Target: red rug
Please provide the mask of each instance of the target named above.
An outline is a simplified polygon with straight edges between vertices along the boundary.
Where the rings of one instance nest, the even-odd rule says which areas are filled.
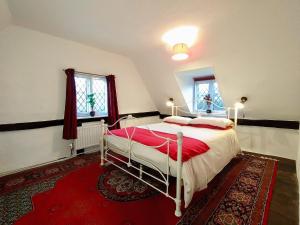
[[[267,224],[268,212],[271,200],[276,175],[277,165],[276,161],[245,155],[234,158],[224,169],[209,185],[207,189],[197,194],[190,205],[184,212],[183,216],[179,219],[174,216],[174,202],[160,194],[154,192],[134,179],[128,177],[113,167],[100,168],[98,163],[93,163],[70,173],[57,181],[55,187],[44,192],[35,194],[32,198],[33,210],[16,221],[15,225],[136,225],[173,225],[177,224],[184,225],[190,224],[197,225],[217,225],[242,225]],[[0,197],[4,197],[9,193],[6,193]]]
[[[6,193],[10,193],[13,191],[18,191],[26,186],[33,185],[37,183],[54,178],[58,176],[61,176],[69,172],[88,165],[99,161],[98,153],[87,154],[78,156],[64,161],[58,162],[43,166],[32,169],[9,175],[2,177],[0,177],[0,195]]]

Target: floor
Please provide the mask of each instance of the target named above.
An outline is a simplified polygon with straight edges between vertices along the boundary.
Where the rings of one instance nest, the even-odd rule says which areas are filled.
[[[298,183],[296,173],[296,165],[294,160],[285,159],[277,157],[271,157],[279,160],[278,167],[277,177],[275,187],[271,204],[269,217],[268,224],[271,225],[298,225],[299,212],[298,189]],[[270,157],[269,155],[265,157]]]
[[[271,157],[279,160],[278,166],[277,177],[275,187],[271,204],[269,217],[268,224],[271,225],[298,225],[299,211],[298,183],[297,179],[296,170],[296,165],[295,161],[278,157]],[[270,157],[269,155],[265,157]]]
[[[296,166],[295,161],[281,159],[279,162],[278,172],[277,177],[276,184],[274,192],[270,210],[269,225],[298,225],[299,211],[298,183],[296,173]]]

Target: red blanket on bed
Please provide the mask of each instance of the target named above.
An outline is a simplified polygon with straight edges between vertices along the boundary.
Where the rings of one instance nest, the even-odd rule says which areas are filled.
[[[209,146],[205,143],[199,140],[193,138],[187,137],[183,137],[182,152],[182,162],[186,161],[193,157],[204,153],[209,150]],[[158,146],[164,143],[166,140],[162,138],[157,137],[153,134],[147,129],[138,128],[136,127],[134,132],[134,127],[128,127],[127,131],[130,137],[133,133],[132,140],[140,143],[147,146]],[[169,150],[170,156],[173,160],[177,160],[177,142],[171,141]],[[177,135],[162,132],[154,131],[154,133],[160,136],[174,140],[177,140]],[[122,129],[112,130],[111,132],[115,135],[120,137],[127,138],[128,137],[124,128]],[[157,148],[156,149],[163,153],[167,154],[167,145],[162,146]]]

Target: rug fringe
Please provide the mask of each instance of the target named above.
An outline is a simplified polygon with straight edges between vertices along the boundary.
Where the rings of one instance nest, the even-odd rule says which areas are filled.
[[[240,155],[246,155],[259,158],[270,160],[278,162],[280,160],[272,158],[264,156],[256,155],[254,154],[241,152]]]

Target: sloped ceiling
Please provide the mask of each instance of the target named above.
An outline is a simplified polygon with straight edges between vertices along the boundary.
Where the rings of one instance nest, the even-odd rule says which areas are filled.
[[[134,61],[150,92],[159,110],[163,112],[169,112],[164,103],[168,97],[174,97],[179,105],[186,105],[175,77],[176,73],[185,70],[195,69],[203,67],[213,67],[225,105],[230,106],[242,96],[247,96],[249,100],[246,106],[246,117],[289,120],[300,120],[300,4],[299,0],[284,1],[280,0],[255,0],[251,1],[243,0],[214,1],[204,0],[163,0],[159,1],[147,0],[112,0],[108,1],[102,0],[28,0],[24,1],[14,0],[8,0],[8,4],[15,24],[76,41],[128,56]],[[186,62],[175,62],[170,59],[170,52],[161,41],[161,36],[165,31],[179,25],[197,25],[200,29],[199,40],[191,50],[191,56]]]

